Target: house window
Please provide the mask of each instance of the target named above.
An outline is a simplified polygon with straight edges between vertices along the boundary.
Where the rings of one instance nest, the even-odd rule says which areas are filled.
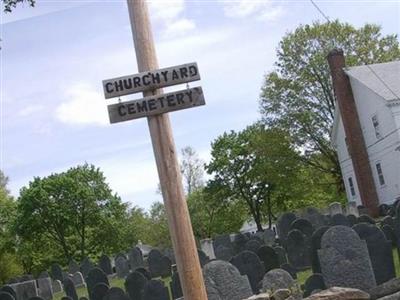
[[[381,165],[380,163],[376,163],[376,167],[378,176],[379,182],[381,186],[386,184],[385,183],[385,182],[383,174]]]
[[[375,132],[376,138],[379,139],[381,138],[381,136],[379,122],[377,115],[373,115],[372,117],[372,121]]]
[[[349,177],[348,179],[351,195],[353,198],[355,195],[355,190],[353,182],[352,177]]]

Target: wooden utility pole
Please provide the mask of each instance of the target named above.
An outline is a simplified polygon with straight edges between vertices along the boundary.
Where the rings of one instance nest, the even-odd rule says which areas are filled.
[[[156,161],[162,193],[168,219],[169,229],[172,240],[176,260],[183,293],[186,300],[207,300],[207,296],[196,246],[187,205],[182,184],[180,169],[168,114],[162,114],[154,116],[147,117],[155,157]],[[149,17],[147,5],[145,0],[127,0],[137,61],[139,73],[140,72],[158,69],[158,65]],[[144,97],[156,94],[163,94],[162,90],[157,90],[143,93]]]

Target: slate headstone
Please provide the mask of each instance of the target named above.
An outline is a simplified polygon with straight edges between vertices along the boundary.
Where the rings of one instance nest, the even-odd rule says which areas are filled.
[[[276,234],[274,230],[270,229],[265,229],[263,233],[263,238],[264,244],[271,247],[275,245]]]
[[[236,254],[240,253],[240,252],[245,250],[245,246],[249,239],[247,236],[241,233],[234,235],[233,245],[234,253]]]
[[[340,203],[338,202],[334,202],[329,205],[329,212],[331,216],[335,215],[336,214],[343,214],[342,207]]]
[[[103,298],[103,300],[130,300],[129,296],[120,288],[116,287],[111,287]]]
[[[137,268],[135,271],[140,273],[146,278],[149,280],[151,280],[151,274],[148,270],[143,267],[139,267],[141,268]]]
[[[358,222],[357,217],[351,214],[352,215],[347,215],[346,217],[350,225],[350,227],[354,226]]]
[[[275,246],[274,249],[278,256],[279,260],[279,265],[281,265],[287,263],[288,263],[286,250],[283,247],[279,246]]]
[[[257,240],[255,239],[251,239],[246,243],[245,248],[245,250],[255,252],[253,253],[257,253],[258,249],[263,245]]]
[[[52,286],[53,292],[54,294],[59,292],[63,291],[63,289],[61,281],[57,280],[53,280],[52,282]]]
[[[30,299],[30,298],[38,295],[38,292],[35,279],[30,281],[26,281],[11,285],[10,286],[15,289],[16,295],[16,300],[26,300]]]
[[[16,300],[13,296],[12,294],[2,291],[0,291],[0,300]]]
[[[39,278],[37,279],[37,283],[39,291],[39,295],[45,300],[51,300],[53,297],[53,292],[51,278],[49,277],[45,278]]]
[[[394,262],[392,252],[392,246],[391,242],[387,240],[383,232],[379,228],[374,225],[367,223],[362,223],[354,226],[353,228],[357,233],[361,239],[366,241],[367,246],[369,255],[374,273],[377,285],[381,284],[388,281],[396,276],[395,271]]]
[[[387,240],[391,242],[392,243],[392,247],[396,247],[397,243],[397,238],[394,230],[393,227],[390,226],[386,224],[382,226],[382,230]]]
[[[274,248],[267,246],[263,246],[258,249],[257,254],[264,267],[264,273],[276,268],[279,268],[280,264],[280,262],[279,257]]]
[[[170,259],[171,263],[172,264],[176,264],[175,254],[174,253],[173,249],[169,248],[168,248],[164,250],[164,256],[168,257]]]
[[[146,283],[144,290],[144,295],[143,299],[146,300],[169,300],[169,295],[168,290],[160,280],[156,280],[152,279]]]
[[[359,212],[357,207],[357,203],[355,201],[351,201],[347,203],[346,208],[346,214],[348,215],[352,215],[356,217],[360,216],[359,215]]]
[[[278,236],[283,246],[284,245],[285,245],[287,237],[289,233],[292,222],[296,220],[296,215],[292,213],[283,213],[278,219],[276,224],[277,228]]]
[[[314,230],[312,225],[308,220],[304,219],[296,219],[295,222],[294,220],[290,226],[290,231],[296,229],[300,231],[308,238],[310,238]]]
[[[376,223],[374,219],[369,216],[365,214],[361,215],[357,218],[358,223],[369,223],[375,225]]]
[[[85,286],[85,282],[83,276],[81,272],[77,272],[73,274],[71,278],[76,288],[83,286]]]
[[[321,273],[321,268],[318,254],[318,250],[321,249],[321,241],[323,234],[330,228],[327,226],[323,226],[316,230],[313,234],[311,240],[311,262],[313,273]]]
[[[17,300],[17,296],[15,291],[11,286],[7,285],[6,285],[2,287],[1,286],[0,291],[3,292],[8,293],[12,295],[15,300]]]
[[[198,254],[200,262],[201,267],[202,267],[209,262],[210,259],[209,258],[202,250],[198,249]]]
[[[62,269],[60,265],[56,263],[53,263],[51,266],[51,276],[53,280],[58,280],[62,281],[63,279],[63,273]]]
[[[88,290],[89,299],[92,300],[91,296],[94,286],[99,283],[103,283],[109,286],[109,283],[107,275],[104,273],[102,269],[96,267],[90,270],[87,277],[86,278],[87,292]]]
[[[162,278],[166,278],[171,276],[171,262],[170,258],[164,255],[161,259],[160,274]]]
[[[128,260],[123,257],[124,256],[120,256],[116,259],[115,264],[116,272],[118,277],[121,278],[125,278],[129,273],[130,272]]]
[[[93,288],[90,299],[91,298],[93,300],[102,300],[107,293],[109,289],[109,286],[106,284],[102,282],[99,283],[97,283]]]
[[[142,253],[137,247],[134,248],[130,250],[128,255],[129,257],[130,266],[132,271],[135,271],[137,268],[145,266],[144,265],[144,263]]]
[[[212,300],[245,299],[253,295],[253,293],[247,276],[242,276],[237,268],[228,262],[218,260],[214,260],[205,265],[203,269],[204,278],[208,299],[208,300]]]
[[[306,236],[300,231],[296,229],[290,231],[287,240],[287,254],[289,263],[294,267],[299,270],[303,270],[309,268],[311,264],[310,245],[307,242]]]
[[[102,269],[105,274],[109,275],[113,274],[112,269],[111,262],[110,258],[106,255],[102,255],[99,260],[99,268]]]
[[[221,246],[228,248],[233,248],[233,246],[231,242],[230,236],[226,234],[224,235],[217,235],[214,239],[213,244],[214,250],[215,252],[217,248]]]
[[[265,269],[263,264],[258,256],[254,252],[250,251],[243,251],[237,255],[232,258],[230,262],[238,269],[241,275],[247,275],[253,292],[255,295],[258,291],[258,284],[262,279],[265,273]],[[267,247],[269,246],[264,246],[260,248]]]
[[[233,256],[233,250],[230,248],[225,247],[221,245],[217,247],[214,252],[215,252],[216,259],[220,260],[229,261]]]
[[[308,220],[312,225],[314,229],[315,230],[320,227],[325,225],[324,218],[317,208],[311,207],[307,207],[303,213],[302,216],[303,218]]]
[[[125,289],[127,292],[130,298],[136,300],[143,300],[143,294],[145,286],[148,280],[142,273],[135,271],[134,271],[127,276],[125,283]]]
[[[80,266],[80,270],[84,278],[86,278],[89,272],[94,266],[90,259],[87,257],[85,257],[82,261]]]
[[[293,294],[297,296],[299,292],[296,281],[292,278],[290,274],[284,270],[280,269],[273,269],[265,274],[262,281],[262,292],[275,292],[276,290],[283,289],[287,289],[291,290]]]
[[[376,286],[376,283],[369,256],[367,246],[365,241],[360,239],[356,232],[349,227],[340,225],[333,227],[326,231],[322,237],[321,244],[321,248],[318,252],[319,259],[324,280],[327,287],[342,286],[359,289],[366,291]]]
[[[80,267],[78,263],[74,260],[72,260],[74,259],[70,260],[68,266],[68,270],[69,274],[73,274],[77,272],[80,272]]]
[[[345,215],[341,214],[336,214],[332,216],[331,221],[331,225],[334,226],[341,225],[351,227],[351,225],[348,219]]]
[[[163,256],[162,254],[159,250],[155,249],[154,249],[149,252],[148,259],[149,270],[151,274],[152,278],[161,277],[163,272],[162,268],[163,264]]]
[[[178,273],[175,273],[172,275],[172,279],[170,285],[172,295],[173,299],[177,299],[183,297],[183,295],[182,288],[180,282],[179,275]]]
[[[68,277],[64,279],[63,283],[65,294],[73,300],[78,300],[78,297],[75,286],[73,282],[70,278],[68,278]]]
[[[307,297],[311,295],[313,291],[320,290],[324,290],[327,288],[326,287],[323,276],[319,273],[314,273],[316,274],[312,274],[310,277],[309,276],[305,282],[304,287],[304,292],[303,297]]]

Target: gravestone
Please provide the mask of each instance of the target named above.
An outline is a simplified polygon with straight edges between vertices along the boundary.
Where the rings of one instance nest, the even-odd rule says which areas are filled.
[[[296,219],[295,222],[294,220],[290,226],[290,230],[289,232],[295,229],[296,229],[302,232],[307,238],[311,238],[312,234],[314,230],[312,225],[308,220],[304,219]]]
[[[296,215],[292,213],[284,213],[278,218],[276,226],[277,226],[278,237],[284,247],[286,244],[286,240],[289,233],[292,222],[296,220]]]
[[[21,282],[29,281],[34,280],[34,278],[32,274],[25,274],[21,276],[20,281]]]
[[[101,283],[97,283],[93,288],[91,295],[91,299],[94,300],[102,300],[107,293],[109,289],[109,287],[107,284],[100,282]]]
[[[228,300],[245,299],[253,295],[253,293],[247,276],[242,276],[237,268],[228,262],[217,260],[213,260],[204,266],[203,271],[204,278],[208,299],[209,300]]]
[[[173,249],[169,248],[164,250],[164,256],[168,257],[170,259],[171,263],[172,264],[176,264],[175,254],[174,253]]]
[[[385,216],[385,217],[381,219],[381,226],[388,225],[392,227],[394,227],[395,223],[394,225],[394,219],[390,216]]]
[[[274,248],[267,246],[263,246],[258,249],[257,254],[258,257],[262,263],[264,267],[264,273],[270,271],[270,270],[275,268],[279,268],[280,264],[280,262],[279,257]]]
[[[65,278],[63,282],[64,290],[65,294],[73,300],[78,300],[78,297],[75,286],[73,282],[69,277]]]
[[[332,216],[331,221],[331,225],[334,226],[341,225],[351,227],[351,225],[348,219],[345,215],[341,214],[336,214]]]
[[[77,272],[73,274],[71,278],[76,288],[78,287],[85,286],[85,282],[83,276],[81,272]]]
[[[355,215],[353,216],[357,217],[359,216],[359,212],[357,207],[357,203],[355,201],[351,201],[347,203],[346,208],[346,214],[349,215]]]
[[[8,293],[12,295],[15,300],[17,300],[17,296],[15,291],[11,286],[7,285],[6,285],[2,287],[1,286],[0,291],[3,292]]]
[[[326,231],[322,237],[321,244],[321,248],[318,253],[321,268],[325,283],[328,288],[336,286],[355,288],[367,291],[376,286],[375,278],[369,257],[367,246],[365,241],[360,239],[356,232],[349,227],[339,225],[331,228]]]
[[[213,243],[212,239],[204,239],[200,241],[201,250],[205,252],[203,253],[207,253],[206,254],[210,259],[214,259],[215,257],[214,249],[213,244]]]
[[[96,267],[90,270],[87,277],[86,278],[87,292],[88,290],[89,299],[92,300],[91,296],[94,286],[99,283],[103,283],[109,286],[109,283],[107,275],[104,273],[102,269]]]
[[[53,263],[51,266],[51,278],[54,280],[58,280],[62,281],[63,279],[63,273],[62,269],[60,265],[56,263]]]
[[[323,234],[330,228],[327,226],[323,226],[316,230],[313,234],[311,238],[311,262],[313,273],[321,273],[321,268],[318,254],[318,250],[321,249],[321,241]]]
[[[336,214],[343,214],[342,208],[340,203],[338,202],[334,202],[329,205],[329,210],[330,216],[332,216]]]
[[[13,297],[14,296],[6,292],[2,291],[0,291],[0,300],[17,300]]]
[[[221,260],[228,261],[232,258],[233,254],[233,252],[231,248],[228,248],[221,245],[216,248],[214,252],[215,252],[216,259]]]
[[[291,265],[289,263],[285,263],[280,266],[280,269],[282,269],[286,271],[290,274],[293,279],[297,279],[297,272],[296,268],[295,268]]]
[[[202,267],[209,262],[210,259],[209,258],[202,250],[198,249],[198,254],[200,262],[201,267]]]
[[[128,258],[125,253],[119,252],[119,253],[115,255],[114,260],[117,260],[117,258],[122,257],[127,260]]]
[[[350,225],[350,227],[354,226],[358,222],[357,217],[351,214],[352,215],[347,215],[346,217]]]
[[[374,219],[373,219],[369,216],[365,214],[361,215],[357,218],[358,223],[369,223],[375,225],[376,223]]]
[[[255,239],[251,239],[246,243],[245,248],[245,250],[255,252],[253,253],[257,253],[258,249],[263,245],[257,240]]]
[[[136,248],[131,249],[128,254],[129,258],[130,266],[132,271],[135,271],[137,268],[145,266],[144,265],[143,257],[141,252],[138,248],[134,247]]]
[[[135,271],[140,273],[146,278],[149,280],[151,280],[151,275],[149,271],[143,267],[139,267],[141,268],[137,268]]]
[[[69,261],[68,268],[68,272],[69,274],[73,274],[77,272],[80,272],[80,267],[78,263],[74,260],[73,259]]]
[[[103,298],[103,300],[130,300],[129,296],[120,288],[116,287],[111,287]],[[121,258],[123,258],[122,256]]]
[[[84,278],[86,278],[89,272],[94,266],[93,264],[88,257],[85,257],[82,261],[80,266],[80,270]]]
[[[38,278],[37,280],[37,284],[39,291],[39,296],[43,298],[45,300],[51,300],[53,297],[53,292],[51,278],[49,277],[45,278]]]
[[[258,284],[262,279],[265,272],[264,266],[260,259],[254,252],[248,251],[243,251],[231,259],[230,263],[234,265],[239,271],[241,275],[247,275],[253,292],[255,295],[258,291]],[[268,246],[263,246],[266,247]]]
[[[168,290],[160,280],[156,280],[152,279],[146,283],[144,290],[144,295],[143,299],[146,300],[169,300],[169,295]]]
[[[362,205],[358,205],[357,208],[360,216],[361,215],[368,215],[368,209],[364,206]]]
[[[128,275],[125,281],[125,289],[131,299],[138,300],[143,300],[143,294],[145,286],[148,280],[142,273],[135,271]]]
[[[160,274],[162,278],[166,278],[171,276],[171,262],[170,258],[166,256],[162,256],[161,260],[160,273]]]
[[[172,276],[172,281],[171,279],[170,287],[173,299],[177,299],[183,297],[183,295],[182,288],[180,282],[179,275],[178,273],[174,273]]]
[[[396,247],[397,243],[397,238],[394,230],[393,227],[390,226],[386,224],[382,226],[382,230],[387,240],[391,242],[392,243],[392,247]]]
[[[379,216],[383,217],[388,215],[390,208],[391,207],[387,204],[380,204],[379,207]]]
[[[283,247],[279,246],[275,246],[274,249],[278,256],[279,260],[279,265],[281,265],[287,263],[288,263],[286,250]]]
[[[52,286],[53,292],[54,294],[59,292],[63,291],[63,289],[61,281],[57,280],[53,280],[52,282]]]
[[[106,255],[102,255],[99,260],[99,268],[102,269],[105,274],[109,275],[113,274],[112,269],[111,262],[110,258]]]
[[[295,229],[291,231],[290,230],[287,240],[286,244],[287,248],[287,254],[289,263],[298,270],[302,270],[306,269],[311,266],[310,246],[307,242],[306,236],[300,231]]]
[[[284,270],[280,269],[275,269],[266,273],[263,278],[262,283],[262,292],[268,292],[272,293],[280,289],[287,289],[291,290],[294,295],[297,297],[300,291],[297,286],[296,281],[292,278],[290,274]]]
[[[50,276],[48,272],[46,271],[44,271],[40,273],[38,277],[39,278],[49,278]]]
[[[310,277],[309,276],[305,282],[304,286],[304,290],[303,297],[307,297],[311,295],[313,291],[320,290],[325,290],[326,288],[326,286],[322,274],[316,273],[314,275],[313,273]]]
[[[369,255],[374,273],[377,285],[379,285],[387,281],[388,281],[396,276],[395,271],[394,262],[392,252],[392,246],[391,242],[387,240],[383,232],[379,228],[374,225],[366,223],[362,223],[354,226],[353,228],[357,233],[361,239],[366,241],[367,246]]]
[[[233,241],[233,245],[234,253],[236,254],[240,253],[240,252],[245,250],[245,246],[249,239],[247,236],[241,233],[235,235]]]
[[[214,239],[213,244],[214,250],[215,252],[217,248],[221,246],[223,246],[227,248],[232,248],[232,245],[231,240],[229,235],[225,234],[226,235],[217,235]]]
[[[161,277],[162,275],[163,269],[162,271],[163,261],[163,256],[159,250],[155,249],[154,249],[149,252],[148,259],[149,270],[151,274],[152,278]]]
[[[116,259],[115,264],[116,272],[118,277],[120,278],[124,278],[128,275],[130,271],[129,268],[129,264],[127,260],[123,256],[120,256]]]
[[[270,229],[265,229],[263,233],[263,238],[264,244],[271,247],[275,245],[275,241],[276,235],[274,230]]]
[[[27,281],[14,284],[10,285],[15,291],[16,295],[16,300],[26,300],[30,299],[30,298],[38,295],[38,292],[35,279],[30,281]]]
[[[307,207],[303,213],[302,216],[303,218],[308,220],[312,225],[314,229],[315,230],[320,227],[325,225],[324,218],[317,208],[311,207]]]

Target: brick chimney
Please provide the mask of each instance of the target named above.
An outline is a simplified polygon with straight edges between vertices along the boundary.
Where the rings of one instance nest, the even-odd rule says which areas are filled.
[[[348,76],[344,73],[345,63],[345,58],[341,49],[333,49],[328,55],[327,59],[330,67],[334,90],[336,96],[337,102],[342,119],[347,140],[349,153],[352,160],[353,167],[362,203],[368,210],[369,214],[374,217],[378,216],[379,210],[378,208],[379,202],[372,172],[359,118],[350,83]]]

